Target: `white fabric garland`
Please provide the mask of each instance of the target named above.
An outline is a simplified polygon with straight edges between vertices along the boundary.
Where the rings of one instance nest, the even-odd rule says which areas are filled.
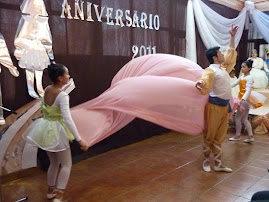
[[[190,43],[190,39],[192,39],[195,34],[195,29],[192,28],[193,26],[190,19],[193,15],[194,10],[195,20],[202,40],[207,49],[218,45],[221,49],[221,51],[225,51],[229,43],[230,36],[229,31],[232,25],[240,27],[235,38],[235,47],[237,47],[241,39],[244,28],[245,23],[248,18],[248,11],[250,14],[250,18],[252,22],[268,44],[269,42],[269,15],[266,14],[256,9],[254,3],[250,1],[245,1],[245,6],[236,18],[230,19],[224,17],[220,15],[213,10],[200,0],[192,0],[193,8],[193,11],[189,7],[190,3],[188,1],[187,12],[186,35],[186,57],[196,62],[196,44]],[[191,41],[195,43],[195,41]],[[195,47],[195,49],[192,48]]]
[[[248,8],[248,9],[250,13],[250,18],[253,24],[254,24],[258,31],[262,36],[267,43],[269,43],[269,15],[268,15],[261,11],[257,9],[255,9],[255,6],[253,2],[247,1],[245,3],[245,7]]]
[[[245,7],[236,18],[230,19],[224,17],[220,15],[213,10],[205,4],[200,0],[193,0],[193,5],[195,16],[195,18],[200,35],[207,49],[216,46],[221,47],[222,52],[228,47],[229,43],[230,36],[229,31],[232,25],[240,27],[239,28],[238,32],[235,38],[235,48],[238,45],[242,35],[246,18],[247,10]]]

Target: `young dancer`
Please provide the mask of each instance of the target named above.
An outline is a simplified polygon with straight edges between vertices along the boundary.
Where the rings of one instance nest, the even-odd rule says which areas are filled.
[[[206,106],[205,111],[205,126],[203,146],[204,159],[203,166],[204,171],[208,172],[212,171],[211,170],[209,162],[209,157],[212,151],[214,158],[215,163],[214,168],[215,171],[233,172],[231,169],[222,165],[221,158],[221,145],[224,140],[227,133],[228,124],[228,120],[229,100],[231,96],[231,91],[230,78],[229,74],[232,70],[236,63],[237,53],[235,50],[235,36],[239,27],[232,27],[230,31],[229,31],[231,36],[230,41],[229,48],[226,50],[225,55],[221,54],[220,47],[214,47],[207,50],[206,55],[210,65],[209,67],[205,69],[204,75],[197,81],[195,86],[199,89],[202,94],[209,94],[209,100]]]
[[[254,141],[251,124],[250,123],[248,119],[249,109],[253,102],[254,97],[253,99],[250,95],[251,95],[251,88],[254,82],[252,77],[250,74],[250,72],[252,68],[253,61],[251,60],[247,60],[242,63],[241,68],[241,72],[245,75],[243,75],[236,81],[232,84],[232,87],[237,86],[239,83],[240,90],[238,96],[239,100],[240,98],[240,103],[241,107],[237,109],[236,116],[235,114],[236,130],[236,135],[233,137],[229,138],[230,141],[235,141],[240,140],[241,131],[242,127],[242,123],[244,124],[247,130],[249,138],[245,139],[244,142],[249,143]],[[261,104],[256,104],[256,108],[257,107],[261,106]]]
[[[70,147],[69,142],[75,139],[79,144],[82,150],[87,151],[88,147],[81,138],[71,117],[69,105],[69,97],[66,93],[62,91],[62,87],[67,83],[70,77],[68,70],[64,65],[58,64],[51,64],[48,68],[48,73],[53,84],[47,87],[45,90],[44,98],[42,98],[42,107],[43,117],[34,121],[24,134],[24,137],[28,143],[38,147],[46,151],[50,160],[50,164],[47,175],[48,189],[47,198],[57,202],[62,201],[64,192],[68,182],[71,170],[72,162]]]

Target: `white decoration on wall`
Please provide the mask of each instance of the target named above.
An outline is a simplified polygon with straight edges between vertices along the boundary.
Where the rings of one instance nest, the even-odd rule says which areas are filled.
[[[10,73],[15,77],[18,77],[19,75],[19,73],[17,69],[14,65],[10,57],[9,51],[8,51],[6,43],[4,38],[2,34],[0,32],[0,64],[1,64],[9,69]],[[1,71],[1,66],[0,68],[0,73]]]
[[[82,21],[83,19],[84,21],[84,14],[83,7],[84,1],[81,1],[80,7],[79,4],[79,0],[75,0],[75,14],[74,19],[79,19],[77,15],[78,13]]]
[[[14,53],[15,57],[19,60],[19,67],[26,69],[26,76],[28,91],[29,95],[35,98],[38,98],[44,94],[44,90],[42,85],[42,81],[43,71],[47,67],[50,62],[50,59],[54,59],[52,48],[52,38],[48,22],[47,14],[43,0],[24,0],[21,7],[21,11],[28,13],[23,13],[18,26],[14,42],[16,49]],[[34,83],[36,83],[37,93],[35,91],[34,87]]]
[[[152,47],[151,45],[146,47],[147,46],[141,45],[139,48],[137,45],[133,45],[132,48],[133,55],[132,58],[133,60],[135,57],[139,57],[145,55],[152,54],[156,54],[156,46],[154,46]]]
[[[93,15],[94,13],[98,22],[104,22],[102,21],[105,17],[107,25],[116,25],[122,27],[126,26],[129,27],[149,29],[156,30],[156,31],[160,29],[160,19],[159,15],[148,14],[144,12],[139,13],[135,10],[132,12],[134,16],[131,16],[131,10],[126,10],[124,11],[120,9],[116,9],[108,7],[103,7],[102,5],[99,9],[99,5],[91,3],[92,2],[87,2],[86,11],[87,16],[86,21],[90,22],[94,22]],[[83,20],[85,19],[84,12],[84,1],[80,0],[73,0],[74,4],[75,14],[73,18],[71,14],[71,7],[67,0],[63,0],[62,7],[62,11],[60,17],[62,18],[66,18],[66,14],[68,19],[80,19]],[[124,21],[126,21],[125,23],[124,25]],[[79,4],[80,1],[80,6]]]
[[[18,72],[16,67],[13,64],[12,60],[11,60],[9,52],[7,48],[6,43],[2,34],[0,32],[0,64],[6,67],[7,67],[10,72],[14,77],[18,77],[19,76],[19,72]],[[4,117],[3,114],[3,110],[4,109],[0,108],[0,125],[4,125],[5,123]],[[1,84],[0,87],[0,106],[2,106],[2,99]],[[1,71],[1,65],[0,67],[0,73]]]
[[[67,0],[64,0],[62,6],[62,12],[60,17],[63,18],[65,18],[65,15],[63,14],[67,13],[67,18],[69,19],[73,19],[72,15],[71,17],[71,11],[70,13],[71,9],[70,5],[69,5]]]

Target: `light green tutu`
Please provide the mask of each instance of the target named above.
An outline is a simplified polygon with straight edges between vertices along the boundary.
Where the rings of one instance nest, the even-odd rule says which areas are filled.
[[[51,151],[55,152],[65,150],[69,145],[69,141],[74,141],[74,136],[67,127],[63,119],[61,112],[60,107],[56,106],[50,106],[45,104],[43,100],[41,106],[43,114],[43,117],[34,121],[29,127],[26,131],[23,136],[26,139],[27,143],[31,144],[40,148],[44,150]]]

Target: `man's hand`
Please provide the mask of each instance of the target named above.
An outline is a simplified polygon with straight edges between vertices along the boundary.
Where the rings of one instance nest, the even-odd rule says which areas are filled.
[[[231,30],[229,32],[231,36],[235,36],[237,32],[237,30],[240,28],[237,26],[234,27],[232,24]]]
[[[200,80],[198,80],[195,85],[196,88],[200,90],[205,86],[204,81]]]

